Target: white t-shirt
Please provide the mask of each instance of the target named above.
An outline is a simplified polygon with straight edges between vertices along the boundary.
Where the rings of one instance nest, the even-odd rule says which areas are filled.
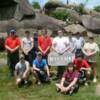
[[[20,61],[16,64],[15,69],[18,73],[19,76],[22,76],[25,71],[27,66],[29,66],[29,62],[28,61],[24,61],[26,62],[22,64]]]
[[[85,43],[85,44],[82,50],[83,50],[83,52],[86,56],[86,59],[90,62],[96,62],[97,61],[97,57],[96,54],[99,50],[99,49],[98,45],[94,42],[95,43],[90,43],[89,42]],[[93,52],[97,52],[96,53],[90,56],[87,56],[88,53],[89,54]],[[86,54],[86,53],[87,53],[87,54]]]
[[[22,39],[21,47],[26,50],[27,49],[28,49],[32,48],[33,44],[33,38],[31,36],[29,39],[25,37]]]
[[[66,50],[66,48],[68,45],[68,41],[67,37],[55,37],[53,40],[52,45],[53,43],[53,46],[57,51],[62,52],[65,48]]]
[[[81,37],[79,38],[75,38],[75,48],[78,49],[82,49],[83,45],[84,47],[84,42],[85,42],[83,38]]]
[[[99,49],[98,45],[94,42],[95,43],[91,43],[87,42],[89,43],[85,43],[84,47],[82,48],[88,52],[96,51],[97,53],[99,50]]]

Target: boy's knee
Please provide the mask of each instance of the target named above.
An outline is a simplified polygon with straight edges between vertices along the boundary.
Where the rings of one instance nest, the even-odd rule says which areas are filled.
[[[19,85],[21,82],[21,78],[17,78],[16,81],[16,85]]]

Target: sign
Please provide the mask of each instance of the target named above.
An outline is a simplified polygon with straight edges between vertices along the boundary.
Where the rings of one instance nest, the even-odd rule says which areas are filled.
[[[65,53],[61,55],[53,51],[49,53],[48,58],[48,64],[51,66],[65,66],[69,64],[67,63],[73,62],[74,58],[75,58],[75,54],[70,53],[66,52]]]

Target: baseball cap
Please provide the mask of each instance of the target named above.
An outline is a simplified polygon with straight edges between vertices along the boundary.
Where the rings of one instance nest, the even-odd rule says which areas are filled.
[[[23,54],[21,54],[20,57],[20,59],[24,59],[25,58]]]
[[[11,33],[15,34],[16,32],[16,30],[15,29],[11,29],[10,32]]]
[[[42,56],[42,53],[41,52],[37,52],[37,56]]]

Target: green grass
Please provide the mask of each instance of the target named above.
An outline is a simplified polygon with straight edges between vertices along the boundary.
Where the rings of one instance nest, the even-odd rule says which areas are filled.
[[[0,100],[100,100],[100,97],[96,96],[96,84],[94,84],[93,83],[89,86],[84,86],[79,89],[78,93],[74,94],[73,96],[65,95],[61,94],[56,92],[55,86],[55,82],[53,81],[50,85],[38,86],[33,83],[33,85],[27,88],[23,87],[24,88],[19,88],[15,85],[14,80],[14,79],[9,78],[8,75],[8,70],[7,66],[3,66],[5,67],[0,68]],[[98,75],[98,82],[97,84],[100,84],[100,54],[98,54],[98,63],[97,67]]]

